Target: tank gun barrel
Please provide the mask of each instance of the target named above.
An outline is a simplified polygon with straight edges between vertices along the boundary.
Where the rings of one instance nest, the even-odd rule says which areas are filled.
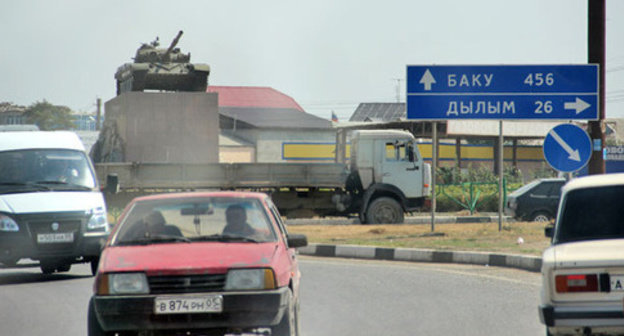
[[[180,30],[170,45],[166,51],[164,55],[167,56],[168,56],[178,43],[184,31]]]

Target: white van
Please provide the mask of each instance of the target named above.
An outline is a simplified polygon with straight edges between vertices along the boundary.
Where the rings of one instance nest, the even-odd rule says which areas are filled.
[[[28,132],[0,132],[0,262],[6,267],[14,266],[22,259],[28,258],[39,261],[42,273],[67,272],[73,263],[87,262],[91,263],[91,272],[95,274],[99,260],[101,249],[110,231],[104,199],[97,182],[92,164],[79,137],[74,132],[60,131],[49,132],[37,131]]]

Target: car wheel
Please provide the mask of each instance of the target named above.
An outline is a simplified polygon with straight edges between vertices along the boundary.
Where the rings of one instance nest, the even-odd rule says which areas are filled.
[[[290,289],[287,293],[288,306],[287,309],[278,325],[272,328],[271,336],[299,336],[298,319],[296,305],[295,300]]]
[[[531,221],[536,222],[549,222],[551,218],[551,217],[547,212],[543,211],[540,211],[533,213],[531,217]]]
[[[371,202],[366,213],[367,222],[371,224],[398,224],[403,223],[404,219],[403,209],[399,203],[395,199],[388,197],[379,197]]]
[[[108,333],[103,330],[99,322],[95,313],[94,303],[92,298],[89,303],[88,316],[88,336],[112,336],[116,333],[112,332]]]

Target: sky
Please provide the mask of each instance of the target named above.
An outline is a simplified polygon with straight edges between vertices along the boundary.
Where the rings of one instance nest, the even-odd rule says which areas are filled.
[[[156,0],[135,1],[21,0],[0,3],[0,30],[2,45],[0,49],[0,100],[26,106],[44,100],[82,112],[94,112],[97,98],[107,101],[115,96],[115,73],[118,66],[131,61],[137,48],[159,36],[162,45],[168,44],[180,29],[185,32],[178,45],[183,52],[191,52],[191,62],[210,64],[209,85],[258,86],[272,87],[294,98],[308,112],[329,120],[333,110],[341,121],[348,120],[360,102],[405,102],[405,65],[451,64],[587,64],[587,0],[474,0],[470,1],[430,0],[319,0],[309,1],[287,0],[168,1]],[[624,1],[607,0],[606,118],[624,117]]]

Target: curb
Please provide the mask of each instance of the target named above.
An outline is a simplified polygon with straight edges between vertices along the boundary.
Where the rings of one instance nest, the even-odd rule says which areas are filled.
[[[509,255],[496,253],[482,252],[473,252],[441,251],[426,249],[394,248],[387,248],[367,246],[349,245],[337,245],[312,244],[297,249],[300,254],[305,255],[323,257],[333,257],[363,259],[400,261],[444,263],[471,264],[476,265],[506,267],[513,268],[534,272],[541,272],[542,261],[540,257],[527,256],[523,255]]]
[[[458,216],[436,215],[435,220],[436,224],[472,223],[489,223],[498,222],[498,216]],[[324,218],[320,219],[286,219],[286,225],[361,225],[358,219],[350,218],[352,219],[347,218],[331,219]],[[398,224],[396,225],[417,224],[431,224],[431,216],[413,216],[411,217],[405,217],[403,224]],[[509,216],[503,216],[503,222],[514,222],[515,220]]]

